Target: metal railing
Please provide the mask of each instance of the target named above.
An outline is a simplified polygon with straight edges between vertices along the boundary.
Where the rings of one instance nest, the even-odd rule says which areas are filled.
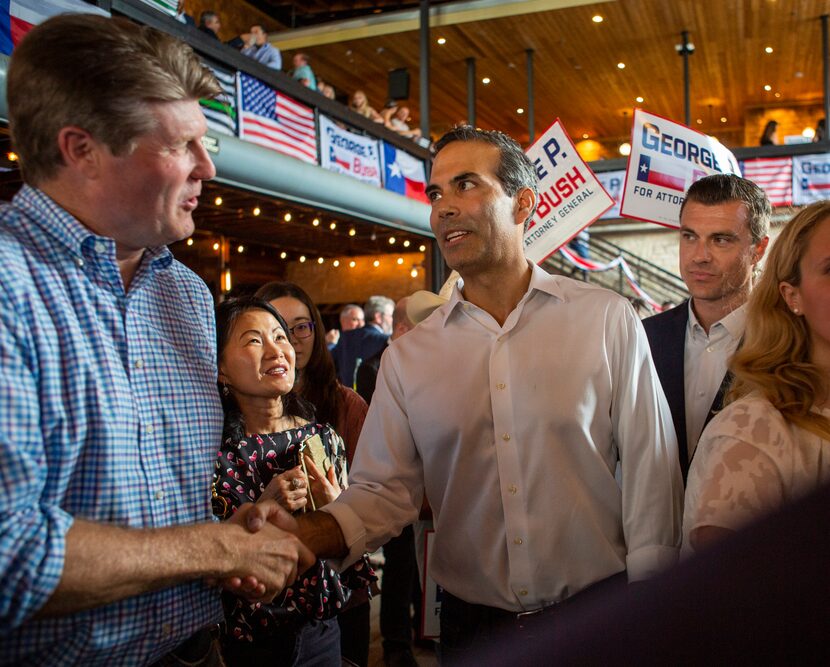
[[[639,286],[658,304],[668,301],[676,304],[688,297],[688,292],[681,278],[649,261],[595,234],[590,237],[588,244],[591,259],[604,264],[622,256],[630,268]],[[602,272],[586,272],[576,267],[558,252],[543,263],[543,268],[550,272],[588,280],[592,283],[617,292],[627,297],[638,295],[631,289],[621,266]]]

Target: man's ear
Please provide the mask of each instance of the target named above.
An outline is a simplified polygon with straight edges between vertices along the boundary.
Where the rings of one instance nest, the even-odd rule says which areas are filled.
[[[526,187],[519,190],[516,196],[515,214],[514,215],[516,224],[523,225],[530,216],[531,212],[535,210],[536,200],[536,195],[531,188]]]
[[[107,150],[105,146],[93,138],[89,132],[76,126],[68,126],[60,129],[58,136],[58,147],[65,165],[72,170],[80,173],[89,178],[98,178],[100,174],[102,151]]]
[[[769,241],[769,237],[765,236],[756,244],[753,249],[754,251],[753,264],[757,264],[763,257],[767,248]]]

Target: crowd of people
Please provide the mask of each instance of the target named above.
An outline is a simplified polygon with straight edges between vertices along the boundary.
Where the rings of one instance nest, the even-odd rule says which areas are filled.
[[[364,91],[356,89],[349,99],[348,104],[349,108],[362,116],[381,124],[404,137],[416,140],[421,137],[421,129],[409,127],[411,109],[392,100],[379,112],[371,106]],[[251,26],[249,32],[232,39],[227,43],[240,50],[242,54],[266,66],[276,70],[282,70],[282,55],[280,49],[268,40],[268,33],[264,25],[256,24]],[[336,88],[331,84],[316,76],[310,64],[310,57],[307,53],[299,52],[293,55],[292,62],[293,66],[288,73],[306,87],[316,90],[326,97],[333,100],[337,98]],[[198,29],[218,41],[221,27],[219,15],[213,11],[205,11],[200,14]],[[183,3],[180,2],[177,17],[182,23],[193,25],[194,21],[183,9]]]
[[[677,564],[682,549],[692,562],[759,520],[830,482],[830,202],[808,205],[786,224],[768,252],[771,207],[761,188],[736,175],[711,175],[690,186],[680,211],[679,258],[690,300],[641,322],[626,298],[584,282],[548,274],[524,257],[523,235],[539,201],[536,170],[517,142],[500,132],[458,126],[438,141],[429,182],[430,224],[445,262],[460,278],[425,309],[377,296],[343,309],[339,336],[326,332],[317,306],[299,284],[268,282],[254,295],[215,303],[202,280],[174,259],[167,245],[191,236],[202,183],[216,174],[201,140],[207,129],[198,101],[221,93],[217,82],[187,45],[151,28],[93,15],[61,15],[32,29],[12,55],[7,81],[10,129],[25,185],[0,211],[0,564],[0,664],[331,665],[368,663],[368,593],[377,578],[366,555],[393,540],[394,601],[408,621],[413,577],[411,528],[430,506],[435,530],[429,572],[441,588],[441,664],[465,664],[503,654],[504,641],[547,647],[584,603],[639,589]],[[413,664],[409,630],[389,614],[387,664]],[[669,629],[690,636],[721,619],[714,608],[708,618]],[[599,632],[590,643],[599,651],[607,635]]]

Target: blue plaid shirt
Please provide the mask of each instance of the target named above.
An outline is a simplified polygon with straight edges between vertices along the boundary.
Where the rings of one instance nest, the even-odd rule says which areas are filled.
[[[96,236],[39,190],[25,186],[10,204],[0,205],[0,664],[145,664],[164,654],[197,630],[222,616],[218,593],[195,581],[58,619],[32,620],[57,587],[64,563],[65,536],[75,517],[126,527],[153,528],[211,520],[210,485],[214,457],[221,440],[222,412],[216,389],[215,341],[212,297],[202,281],[174,259],[167,248],[148,248],[127,293],[123,288],[112,239]]]

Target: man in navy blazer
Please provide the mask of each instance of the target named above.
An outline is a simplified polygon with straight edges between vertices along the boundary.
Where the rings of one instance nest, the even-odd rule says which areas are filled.
[[[395,305],[394,301],[384,296],[371,296],[364,305],[365,325],[360,328],[343,332],[337,344],[331,351],[341,383],[348,387],[355,387],[355,371],[362,361],[372,357],[385,348],[388,339],[392,331],[392,317]]]
[[[728,363],[743,338],[746,304],[753,281],[753,274],[767,247],[771,206],[763,190],[750,181],[734,175],[716,174],[697,181],[689,189],[680,211],[679,263],[681,275],[692,297],[675,308],[643,320],[654,362],[671,411],[678,439],[680,461],[684,481],[701,432],[715,412],[722,407],[724,394],[731,379],[727,371]]]

